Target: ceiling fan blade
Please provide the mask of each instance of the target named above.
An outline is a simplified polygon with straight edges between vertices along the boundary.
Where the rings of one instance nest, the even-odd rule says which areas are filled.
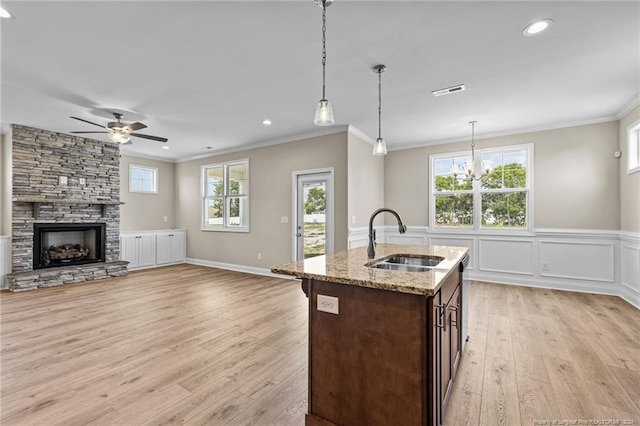
[[[81,118],[71,116],[70,118],[85,122],[99,127],[105,128],[105,126],[95,123],[89,121]]]
[[[127,127],[133,132],[138,130],[143,129],[147,127],[145,124],[138,122],[134,122],[136,123],[132,123],[126,126]]]
[[[69,133],[80,134],[92,134],[103,133],[105,134],[110,132],[102,131],[72,131]]]
[[[148,139],[160,142],[167,142],[168,140],[169,139],[165,138],[154,136],[136,133],[132,133],[129,135],[133,136]]]

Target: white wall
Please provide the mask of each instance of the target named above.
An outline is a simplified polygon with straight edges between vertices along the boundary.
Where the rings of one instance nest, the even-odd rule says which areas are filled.
[[[175,195],[175,164],[173,163],[131,156],[121,155],[120,162],[120,200],[125,203],[120,208],[121,221],[120,226],[121,231],[136,231],[147,230],[170,229],[175,227],[176,210]],[[154,167],[158,169],[158,193],[143,193],[129,192],[129,164]],[[162,219],[167,216],[167,223]]]
[[[384,157],[372,155],[373,146],[349,131],[348,136],[348,218],[350,227],[367,227],[370,215],[373,211],[384,206]],[[374,223],[378,224],[384,223],[380,215]]]
[[[640,171],[630,174],[627,173],[627,157],[628,153],[627,146],[627,127],[640,119],[640,106],[638,106],[620,119],[619,124],[619,148],[622,153],[620,161],[620,171],[619,175],[620,183],[620,213],[621,231],[640,232]]]
[[[176,167],[176,202],[178,206],[176,225],[187,230],[187,257],[192,260],[238,265],[266,270],[277,264],[290,261],[292,257],[292,171],[334,167],[335,232],[334,249],[338,251],[347,248],[347,132],[334,134],[234,153],[178,163]],[[201,165],[249,158],[250,200],[250,233],[205,231],[201,231]],[[281,217],[288,217],[288,223],[281,223]],[[262,260],[258,260],[258,253],[262,253]]]
[[[620,194],[619,159],[614,158],[614,152],[619,149],[618,121],[558,129],[478,140],[475,147],[482,148],[530,143],[534,143],[534,228],[555,228],[620,230]],[[390,152],[385,159],[385,201],[388,206],[397,209],[408,225],[427,226],[429,222],[429,202],[428,197],[429,169],[428,158],[430,154],[470,150],[470,142],[436,145]],[[385,224],[393,224],[393,218],[387,218]]]

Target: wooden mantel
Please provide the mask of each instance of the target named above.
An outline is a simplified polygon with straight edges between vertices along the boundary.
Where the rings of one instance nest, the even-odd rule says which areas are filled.
[[[102,205],[102,214],[104,217],[106,205],[121,205],[126,203],[120,201],[106,200],[88,200],[71,198],[49,199],[41,197],[13,197],[11,201],[25,203],[30,203],[34,205],[34,215],[35,219],[39,219],[40,207],[43,204],[67,204],[76,205],[80,204],[95,205]]]

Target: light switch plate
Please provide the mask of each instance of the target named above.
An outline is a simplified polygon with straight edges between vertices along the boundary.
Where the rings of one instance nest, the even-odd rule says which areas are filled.
[[[68,181],[68,180],[67,176],[59,176],[59,184],[62,185],[67,185]]]
[[[79,178],[79,185],[83,186],[86,185],[86,178]]]
[[[338,315],[339,313],[339,298],[335,297],[317,294],[317,310],[320,311]]]
[[[281,219],[281,223],[286,224],[289,222],[288,217],[286,216],[282,216]]]

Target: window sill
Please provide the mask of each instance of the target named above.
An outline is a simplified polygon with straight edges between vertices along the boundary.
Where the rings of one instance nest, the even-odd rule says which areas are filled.
[[[631,168],[627,170],[627,174],[632,174],[638,172],[640,172],[640,166],[636,166],[636,167]]]
[[[201,231],[210,232],[220,232],[241,233],[248,233],[250,232],[249,227],[245,227],[231,228],[229,227],[225,228],[221,227],[217,228],[207,227],[201,227]]]

